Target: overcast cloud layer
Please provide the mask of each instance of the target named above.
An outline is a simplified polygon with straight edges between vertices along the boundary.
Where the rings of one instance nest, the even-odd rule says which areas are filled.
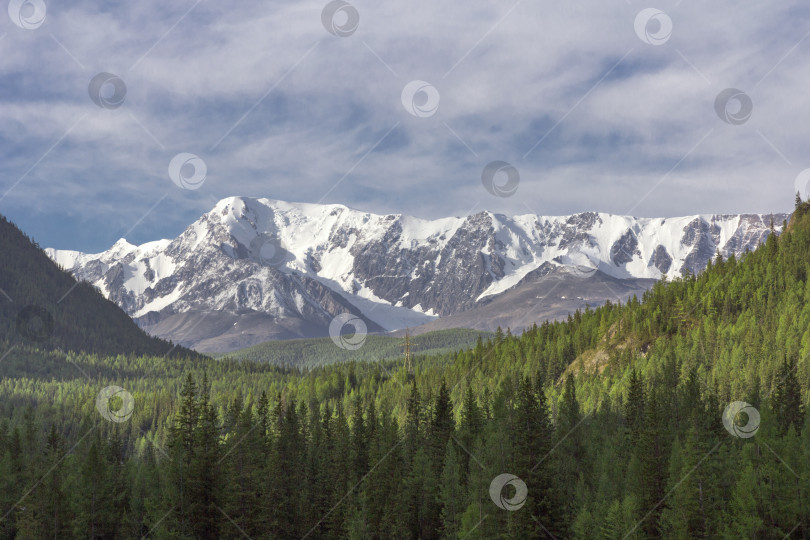
[[[323,1],[286,2],[179,0],[168,2],[48,2],[44,23],[25,30],[0,11],[0,141],[0,211],[46,246],[87,251],[104,250],[122,235],[134,244],[175,235],[223,196],[244,195],[295,201],[338,203],[377,213],[405,213],[429,218],[488,210],[501,213],[558,215],[590,210],[645,216],[784,211],[792,208],[797,174],[810,167],[806,124],[810,114],[810,6],[802,2],[661,2],[653,6],[666,13],[635,32],[636,17],[650,4],[618,0],[567,2],[514,1],[458,2],[438,0],[354,1],[333,19],[338,28],[353,8],[360,17],[356,31],[342,38],[329,33],[322,22]],[[168,164],[180,152],[194,153],[207,164],[207,178],[198,190],[183,190],[169,179]],[[495,197],[482,186],[482,169],[496,159],[512,164],[521,180],[513,197]],[[127,88],[122,106],[104,109],[91,101],[87,84],[101,71],[119,76]],[[731,87],[751,97],[751,117],[737,124],[722,121],[715,108],[716,96]],[[432,84],[440,98],[436,111],[417,94],[414,108],[428,110],[419,118],[403,107],[402,90],[414,79]],[[23,21],[37,15],[30,5],[22,5]],[[726,111],[734,118],[739,102],[733,100]]]

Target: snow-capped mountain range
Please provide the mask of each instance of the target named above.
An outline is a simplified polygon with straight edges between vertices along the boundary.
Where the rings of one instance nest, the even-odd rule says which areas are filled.
[[[274,338],[324,335],[333,316],[347,311],[363,318],[371,331],[395,330],[470,310],[515,287],[533,270],[563,266],[598,270],[611,278],[626,279],[673,277],[702,270],[718,249],[724,257],[753,249],[770,234],[771,215],[700,215],[672,218],[640,218],[591,212],[567,216],[505,215],[482,212],[468,216],[428,220],[400,215],[378,215],[333,204],[321,205],[241,197],[224,198],[174,240],[160,240],[135,246],[122,239],[105,252],[94,254],[48,248],[45,252],[78,278],[92,283],[149,331],[205,350],[228,349]],[[777,233],[787,214],[772,215]]]

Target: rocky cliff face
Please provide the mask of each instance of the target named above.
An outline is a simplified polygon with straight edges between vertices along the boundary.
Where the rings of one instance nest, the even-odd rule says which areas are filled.
[[[615,279],[672,277],[702,270],[718,250],[724,257],[755,248],[770,232],[770,215],[707,215],[660,219],[626,217],[591,212],[559,217],[525,215],[512,217],[484,212],[465,217],[425,220],[399,215],[375,215],[336,205],[297,204],[263,199],[232,197],[221,201],[176,238],[134,246],[122,240],[103,253],[94,254],[48,249],[48,254],[77,277],[90,282],[145,326],[168,316],[189,312],[215,312],[233,314],[263,314],[276,320],[305,320],[307,328],[326,328],[334,315],[347,311],[363,316],[371,330],[404,328],[468,310],[507,291],[544,264],[595,269]],[[786,214],[772,216],[778,233]]]

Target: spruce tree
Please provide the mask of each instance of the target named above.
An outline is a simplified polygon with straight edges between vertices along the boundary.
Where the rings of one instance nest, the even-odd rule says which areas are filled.
[[[452,440],[447,442],[443,470],[441,476],[439,500],[441,504],[442,538],[457,538],[459,533],[461,517],[466,506],[462,480],[462,472],[458,449]]]
[[[544,391],[531,383],[527,376],[518,383],[510,429],[513,435],[511,451],[513,474],[519,477],[526,485],[528,491],[526,501],[521,509],[508,513],[510,532],[516,538],[541,538],[542,530],[538,525],[540,523],[555,535],[560,535],[566,533],[565,512],[562,499],[557,493],[559,479],[552,450],[553,442],[553,433]]]
[[[189,484],[189,495],[195,502],[191,516],[194,535],[204,538],[218,538],[220,533],[220,523],[223,518],[221,507],[223,506],[223,480],[221,476],[221,452],[218,415],[209,397],[210,390],[207,376],[204,372],[199,394],[199,401],[197,407],[199,418],[194,434],[194,442],[196,450],[190,464],[191,480]]]
[[[480,436],[483,428],[484,421],[482,412],[477,402],[470,386],[467,386],[464,396],[461,412],[461,419],[458,436],[460,441],[464,448],[471,449]],[[466,484],[466,480],[469,474],[470,462],[470,457],[465,451],[458,455],[461,463],[461,474],[462,482]]]
[[[785,359],[776,376],[775,388],[773,394],[772,405],[779,427],[780,435],[785,435],[792,425],[797,431],[801,429],[804,418],[804,413],[801,398],[801,387],[798,381],[795,361],[789,361]]]
[[[196,434],[199,418],[199,410],[197,400],[197,386],[190,372],[186,378],[180,393],[180,405],[169,430],[168,449],[169,454],[168,475],[165,508],[176,508],[163,523],[166,528],[173,529],[181,536],[190,536],[193,531],[193,523],[196,504],[192,487],[194,471],[192,465],[196,459]]]
[[[581,475],[588,476],[582,425],[582,416],[576,394],[576,389],[573,375],[569,373],[566,379],[560,406],[559,420],[555,435],[558,445],[552,461],[556,464],[559,481],[557,494],[563,505],[564,519],[565,523],[572,523],[578,511],[578,502],[576,492],[577,483]]]
[[[640,463],[640,478],[641,482],[639,498],[641,505],[641,514],[647,516],[640,526],[642,530],[647,536],[656,537],[660,535],[660,518],[663,498],[666,492],[667,473],[670,450],[667,438],[667,420],[659,402],[658,392],[652,390],[647,400],[644,423],[636,453]]]
[[[443,467],[443,462],[447,443],[455,430],[455,426],[453,410],[453,405],[450,399],[449,391],[443,379],[435,403],[428,436],[429,438],[428,442],[430,450],[430,457],[436,476],[439,476]]]
[[[629,385],[625,409],[625,417],[630,433],[630,437],[632,441],[637,442],[640,433],[643,427],[645,404],[643,377],[639,376],[635,368],[632,368],[629,381]]]

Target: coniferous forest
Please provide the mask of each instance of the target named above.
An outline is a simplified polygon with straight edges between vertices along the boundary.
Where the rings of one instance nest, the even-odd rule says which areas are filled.
[[[810,211],[801,203],[785,231],[739,259],[717,257],[703,273],[657,284],[641,298],[575,313],[564,322],[540,323],[518,337],[505,330],[465,351],[416,357],[410,374],[401,360],[346,362],[303,371],[244,360],[104,354],[46,347],[7,333],[0,367],[0,538],[618,538],[807,538],[810,534],[810,412],[806,406],[810,379]]]

